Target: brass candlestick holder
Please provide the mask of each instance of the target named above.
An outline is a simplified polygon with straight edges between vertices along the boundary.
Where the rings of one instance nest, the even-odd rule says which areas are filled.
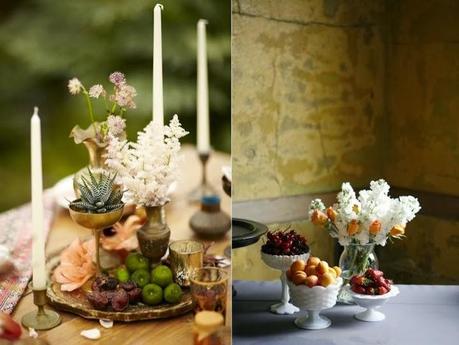
[[[32,328],[36,330],[48,330],[53,328],[57,326],[61,323],[62,319],[60,315],[56,311],[46,309],[43,307],[47,304],[46,289],[40,290],[33,289],[33,298],[34,304],[39,308],[35,311],[29,312],[23,316],[21,321],[22,325],[26,328]]]
[[[208,160],[210,156],[210,151],[205,153],[199,153],[199,158],[201,162],[202,168],[202,175],[201,184],[192,190],[188,195],[188,199],[195,202],[200,201],[203,196],[209,195],[213,195],[217,194],[215,190],[209,183],[207,177],[207,173],[206,169]]]
[[[95,240],[96,266],[98,276],[101,272],[99,252],[100,242],[100,234],[102,230],[111,226],[120,220],[121,216],[122,217],[124,206],[110,212],[104,213],[93,213],[81,212],[74,210],[70,207],[69,208],[70,216],[76,223],[86,228],[92,229]]]

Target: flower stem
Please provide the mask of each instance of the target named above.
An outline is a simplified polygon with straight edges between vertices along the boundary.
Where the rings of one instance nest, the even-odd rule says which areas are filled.
[[[96,125],[95,127],[95,122],[93,108],[89,95],[86,89],[83,86],[83,93],[85,97],[87,104],[88,107],[91,124],[93,125],[95,131],[97,132]]]

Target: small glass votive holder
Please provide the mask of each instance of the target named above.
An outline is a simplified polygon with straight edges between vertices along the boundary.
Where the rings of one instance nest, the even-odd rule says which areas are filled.
[[[226,315],[226,309],[228,286],[229,273],[223,269],[215,267],[203,267],[205,268],[196,269],[191,276],[191,293],[194,304],[194,312],[196,313],[205,310],[219,312],[225,317]]]
[[[179,240],[170,243],[169,248],[169,253],[171,268],[176,282],[180,285],[184,287],[190,286],[190,276],[194,270],[201,268],[203,265],[204,245],[200,242],[191,240]]]

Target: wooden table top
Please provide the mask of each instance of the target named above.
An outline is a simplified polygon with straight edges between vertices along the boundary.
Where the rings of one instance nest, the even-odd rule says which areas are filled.
[[[137,345],[146,344],[192,344],[192,325],[193,317],[192,312],[174,319],[144,321],[128,323],[115,323],[112,329],[105,329],[99,325],[98,320],[87,320],[75,315],[65,312],[59,311],[62,316],[63,320],[61,325],[51,330],[39,332],[39,337],[45,340],[51,345],[94,344],[95,341],[85,339],[79,334],[83,330],[99,327],[102,335],[96,344],[133,344]],[[166,209],[167,222],[171,230],[171,240],[194,238],[194,236],[188,224],[189,219],[195,211],[199,209],[199,204],[190,204],[186,199],[186,194],[199,184],[201,177],[201,169],[199,160],[195,149],[190,146],[184,146],[182,151],[184,156],[179,184],[171,202]],[[88,237],[88,230],[76,225],[70,218],[67,210],[60,209],[56,212],[56,216],[49,234],[46,250],[48,256],[60,250],[77,237]],[[222,166],[231,164],[229,155],[216,152],[211,155],[208,164],[208,179],[220,196],[222,209],[230,214],[231,206],[231,199],[223,193],[221,180],[222,172]],[[35,308],[30,291],[26,291],[16,307],[12,315],[15,320],[20,322],[22,316]],[[230,244],[230,234],[223,240],[215,243],[209,248],[209,253],[223,255],[224,251]],[[231,290],[228,296],[227,325],[231,327]],[[23,337],[28,337],[28,331],[24,330]]]

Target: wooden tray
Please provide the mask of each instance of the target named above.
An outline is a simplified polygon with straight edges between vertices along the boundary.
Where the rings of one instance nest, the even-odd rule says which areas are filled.
[[[163,304],[156,306],[149,306],[141,304],[131,305],[124,311],[120,312],[110,311],[103,311],[94,309],[87,300],[84,292],[80,289],[70,292],[60,291],[60,284],[54,282],[47,288],[47,294],[50,304],[58,309],[73,313],[88,319],[108,319],[116,321],[120,321],[129,322],[133,321],[161,319],[174,317],[182,315],[191,311],[193,306],[190,290],[184,290],[182,301],[177,304]]]

